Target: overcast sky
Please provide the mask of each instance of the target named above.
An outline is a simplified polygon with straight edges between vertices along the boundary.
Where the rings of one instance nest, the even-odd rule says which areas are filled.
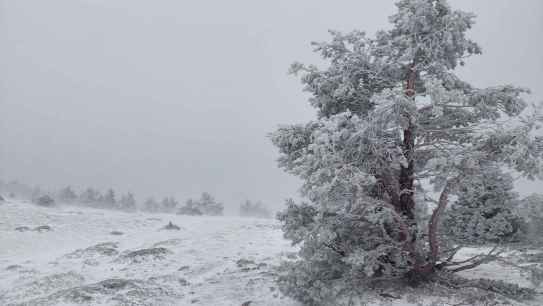
[[[387,26],[387,16],[394,12],[393,1],[372,0],[342,1],[242,0],[216,1],[132,0],[0,0],[0,179],[14,179],[51,188],[69,185],[79,188],[90,186],[102,189],[112,186],[120,192],[133,191],[140,201],[150,195],[158,196],[173,195],[182,200],[208,190],[228,206],[235,207],[244,199],[260,199],[275,207],[281,207],[285,198],[296,195],[300,182],[276,167],[277,152],[266,137],[278,124],[304,122],[313,118],[314,111],[309,107],[299,81],[286,73],[291,61],[314,63],[319,59],[311,52],[310,41],[328,39],[327,29],[347,30],[360,29],[372,33]],[[484,54],[469,61],[462,73],[463,77],[481,87],[507,83],[530,87],[533,91],[530,101],[543,101],[543,0],[452,0],[452,6],[477,13],[478,21],[470,36],[482,45]],[[523,191],[536,190],[537,183],[520,186]]]

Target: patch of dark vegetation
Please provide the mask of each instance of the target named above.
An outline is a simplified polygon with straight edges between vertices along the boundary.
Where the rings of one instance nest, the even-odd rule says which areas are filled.
[[[111,278],[95,283],[66,288],[62,289],[50,294],[27,300],[19,305],[45,306],[63,304],[71,304],[99,305],[105,304],[122,305],[173,305],[179,298],[183,296],[166,282],[158,282],[152,279],[146,280]],[[175,280],[176,289],[183,285],[179,280]]]
[[[55,206],[55,201],[51,196],[47,195],[43,195],[33,200],[34,203],[40,206],[47,207],[51,207]]]
[[[61,302],[76,303],[88,303],[94,301],[100,295],[112,295],[124,290],[140,290],[141,287],[138,281],[113,278],[115,279],[107,279],[100,282],[82,286],[75,287],[58,291],[46,297],[33,300],[27,302],[23,305],[50,305]]]
[[[118,254],[117,247],[118,249],[118,243],[114,242],[106,242],[104,243],[97,244],[84,249],[78,249],[73,252],[66,255],[67,258],[80,258],[86,256],[114,256]]]
[[[110,234],[113,235],[123,235],[124,233],[120,231],[111,231]]]
[[[237,261],[236,262],[237,267],[243,272],[247,272],[253,270],[258,270],[264,268],[268,266],[266,263],[258,263],[258,265],[255,261],[241,258]]]
[[[154,247],[165,246],[173,246],[178,245],[182,243],[183,239],[175,238],[174,239],[170,239],[158,242],[153,245]]]
[[[141,250],[131,251],[127,252],[118,257],[116,261],[121,262],[126,262],[137,263],[142,262],[148,260],[161,260],[165,258],[169,254],[173,252],[165,248],[161,247],[153,247],[155,248],[139,249]]]
[[[243,259],[243,258],[236,261],[236,265],[241,268],[241,267],[245,267],[249,265],[255,265],[255,262],[253,260]]]
[[[174,274],[169,274],[165,275],[157,276],[150,277],[147,281],[154,284],[158,286],[172,285],[177,285],[183,287],[190,285],[190,282],[185,279],[178,276]]]
[[[523,301],[532,300],[537,294],[536,290],[531,288],[522,287],[517,284],[509,283],[502,280],[485,279],[481,278],[479,279],[467,279],[454,274],[441,274],[436,277],[437,283],[456,290],[473,289],[477,289],[489,293],[496,294],[502,297],[516,301]]]
[[[84,281],[84,277],[81,275],[73,271],[69,271],[69,272],[53,274],[42,277],[13,288],[9,291],[5,292],[4,298],[16,300],[21,300],[46,295],[59,290],[62,290],[81,285]],[[40,305],[37,303],[33,303],[30,302],[26,303],[22,303],[22,305]],[[51,305],[51,303],[45,305]]]

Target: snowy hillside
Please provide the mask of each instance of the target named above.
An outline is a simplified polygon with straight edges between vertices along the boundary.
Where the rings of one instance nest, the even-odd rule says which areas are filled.
[[[239,305],[251,300],[250,305],[298,305],[285,298],[281,298],[273,282],[272,267],[283,257],[288,256],[291,249],[288,242],[282,239],[282,234],[275,221],[269,220],[228,217],[193,217],[158,214],[128,213],[70,207],[44,208],[21,202],[9,202],[0,205],[0,305],[68,305],[80,303],[90,305]],[[179,226],[180,230],[161,229],[170,222]]]
[[[42,208],[26,202],[8,201],[0,205],[0,305],[239,305],[247,306],[270,305],[299,306],[300,304],[280,294],[274,282],[274,268],[281,260],[293,257],[295,251],[283,237],[277,222],[273,220],[230,217],[196,217],[160,214],[129,213],[73,207]],[[437,291],[408,291],[399,297],[385,298],[377,295],[373,305],[452,305],[459,301]],[[467,277],[486,277],[514,282],[530,287],[530,282],[513,269],[492,263],[462,274]],[[469,257],[482,250],[467,249],[463,257]],[[180,229],[163,229],[170,221]],[[540,305],[536,299],[526,305]]]

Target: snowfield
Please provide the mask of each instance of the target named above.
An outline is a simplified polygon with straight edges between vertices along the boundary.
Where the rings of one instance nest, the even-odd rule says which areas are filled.
[[[196,217],[160,214],[130,213],[82,208],[68,206],[53,208],[38,207],[29,203],[12,201],[0,205],[0,305],[71,305],[75,304],[92,305],[239,305],[251,301],[250,305],[299,305],[280,295],[273,282],[273,266],[294,251],[284,239],[276,221],[272,220],[230,217]],[[161,229],[170,222],[179,226],[179,230]]]
[[[0,205],[0,305],[175,305],[300,306],[300,304],[280,294],[274,282],[274,267],[282,260],[293,258],[296,250],[283,237],[278,223],[274,220],[233,217],[197,217],[161,214],[131,213],[66,206],[45,208],[21,201],[8,201]],[[434,290],[428,291],[407,290],[400,297],[386,298],[375,296],[374,302],[365,305],[487,305],[476,301],[466,304]],[[507,281],[530,287],[530,282],[514,269],[493,263],[462,273],[467,277],[485,277]],[[470,257],[482,249],[466,249],[461,257]],[[543,305],[543,300],[539,297],[534,301],[514,305]],[[180,229],[163,229],[170,221]]]

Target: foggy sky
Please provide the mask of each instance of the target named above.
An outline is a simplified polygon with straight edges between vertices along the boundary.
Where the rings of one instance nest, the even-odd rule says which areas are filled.
[[[291,62],[319,63],[319,59],[311,50],[310,41],[327,40],[327,29],[347,31],[359,29],[372,33],[379,29],[388,27],[387,16],[394,12],[393,1],[314,1],[276,1],[233,0],[227,1],[59,0],[0,0],[0,178],[55,188],[70,185],[80,189],[87,186],[103,189],[113,187],[120,192],[133,191],[139,201],[150,195],[157,197],[173,195],[182,201],[203,191],[211,192],[228,206],[235,207],[246,198],[259,199],[279,209],[286,197],[295,196],[301,182],[276,167],[277,152],[266,137],[278,124],[304,122],[313,118],[315,112],[309,107],[298,79],[286,73]],[[478,16],[477,23],[469,35],[482,45],[484,54],[468,61],[461,75],[479,87],[510,83],[531,88],[534,92],[529,101],[537,102],[543,100],[543,2],[539,0],[455,0],[450,3],[457,8],[475,12]],[[523,191],[536,190],[537,182],[520,187]]]

